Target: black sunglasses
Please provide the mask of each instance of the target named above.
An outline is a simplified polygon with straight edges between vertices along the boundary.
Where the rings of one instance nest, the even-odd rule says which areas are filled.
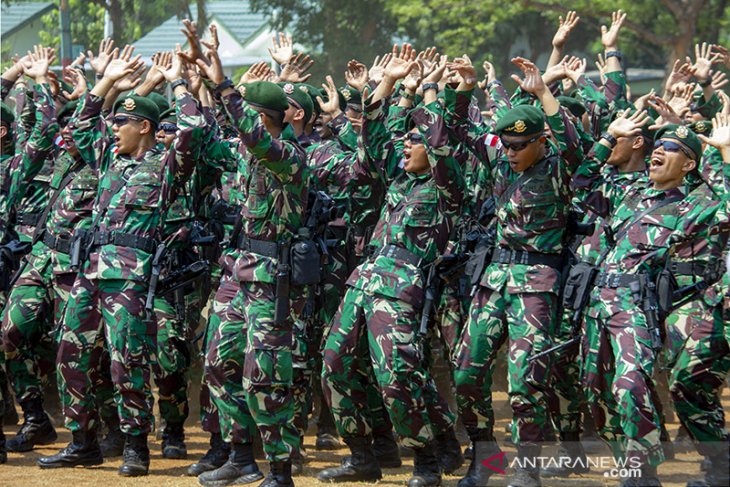
[[[170,123],[162,123],[159,128],[167,134],[172,134],[176,133],[177,129],[177,125]]]
[[[124,115],[117,115],[112,118],[112,123],[120,127],[125,125],[130,122],[138,122],[142,120],[142,119],[137,118]]]
[[[412,144],[423,144],[423,138],[422,134],[413,132],[409,132],[409,133],[405,135],[404,140],[408,141]]]
[[[507,142],[504,138],[500,137],[501,143],[505,151],[510,150],[517,152],[524,150],[528,145],[538,140],[544,134],[539,134],[526,141],[518,142]]]
[[[670,140],[660,139],[654,142],[654,149],[661,147],[667,152],[677,152],[682,151],[688,158],[692,159],[696,158],[681,144]]]

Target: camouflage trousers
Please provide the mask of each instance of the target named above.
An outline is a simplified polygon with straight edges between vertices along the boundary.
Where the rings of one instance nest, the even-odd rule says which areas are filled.
[[[554,428],[558,433],[579,433],[582,429],[581,411],[585,403],[585,399],[581,385],[580,345],[577,343],[568,349],[564,349],[553,356],[551,373],[552,387],[545,390],[546,400]],[[572,338],[572,326],[570,320],[571,312],[566,311],[562,316],[554,341],[557,345]]]
[[[726,428],[723,408],[718,394],[730,370],[730,349],[724,335],[724,329],[728,325],[723,321],[721,301],[714,305],[707,305],[702,296],[675,311],[667,320],[667,363],[670,368],[669,377],[669,388],[676,412],[681,422],[695,442],[699,453],[708,456],[716,453],[716,448],[721,444],[725,449],[730,436]]]
[[[87,431],[97,427],[98,415],[94,402],[93,372],[98,367],[103,355],[99,350],[99,343],[103,340],[110,356],[112,381],[114,385],[114,396],[121,429],[124,433],[137,435],[150,433],[154,420],[152,413],[153,398],[151,388],[151,364],[155,361],[156,343],[156,325],[154,320],[144,320],[144,307],[147,291],[147,284],[128,280],[90,280],[80,273],[74,283],[63,320],[57,360],[59,389],[65,392],[62,397],[66,427],[74,431]]]
[[[654,377],[657,354],[651,347],[651,338],[644,313],[638,309],[628,288],[597,288],[592,291],[591,301],[586,313],[583,329],[585,334],[582,346],[582,373],[585,395],[598,432],[611,447],[615,457],[633,457],[657,466],[664,461],[664,454],[660,439],[661,425],[661,416],[656,404]]]
[[[444,346],[449,363],[453,370],[455,359],[454,354],[463,328],[467,318],[469,306],[471,300],[468,294],[468,289],[462,289],[462,285],[458,277],[445,283],[439,297],[438,305],[436,307],[433,318]]]
[[[54,372],[57,343],[57,332],[54,325],[59,322],[75,278],[75,274],[53,274],[50,263],[39,269],[29,263],[10,292],[2,323],[7,370],[17,399],[21,405],[35,399],[42,399],[43,386],[47,379],[48,374]]]
[[[472,440],[477,441],[493,438],[494,416],[492,401],[492,386],[495,359],[502,345],[509,339],[508,352],[508,378],[510,403],[513,411],[512,436],[514,444],[543,441],[543,432],[547,419],[547,410],[544,392],[548,385],[549,365],[546,358],[528,364],[527,358],[549,347],[555,324],[557,301],[555,294],[546,292],[509,294],[505,286],[500,292],[480,286],[473,297],[467,322],[456,348],[456,368],[454,373],[458,406],[461,419]]]
[[[353,287],[348,289],[335,317],[324,347],[322,382],[324,394],[333,412],[340,435],[345,439],[371,434],[371,426],[368,421],[368,384],[372,373],[394,428],[404,446],[423,447],[433,440],[434,434],[427,407],[428,388],[437,394],[433,380],[425,368],[421,339],[417,335],[421,313],[410,304],[400,300],[371,295]]]

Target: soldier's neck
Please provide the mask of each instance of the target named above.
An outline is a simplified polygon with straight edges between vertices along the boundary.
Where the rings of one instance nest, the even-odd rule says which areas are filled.
[[[144,139],[146,140],[142,140],[137,148],[128,155],[132,158],[138,159],[148,151],[156,145],[154,140],[148,140]]]
[[[633,152],[629,160],[625,164],[617,166],[617,171],[620,173],[630,173],[640,171],[645,171],[647,166],[644,157],[636,152]]]

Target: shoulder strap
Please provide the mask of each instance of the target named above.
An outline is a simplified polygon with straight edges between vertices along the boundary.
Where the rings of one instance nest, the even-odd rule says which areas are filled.
[[[69,171],[61,182],[57,190],[52,194],[50,199],[39,219],[32,237],[31,245],[35,245],[42,237],[46,228],[48,217],[52,208],[62,192],[71,181],[75,175],[75,172],[79,165],[76,163],[69,168]]]
[[[643,210],[628,223],[622,226],[619,232],[615,235],[614,240],[616,243],[623,239],[628,233],[630,229],[641,221],[643,217],[655,211],[672,203],[682,200],[685,197],[682,195],[674,195],[659,202]],[[603,261],[614,246],[607,246],[601,254],[596,262],[596,267],[600,266]]]

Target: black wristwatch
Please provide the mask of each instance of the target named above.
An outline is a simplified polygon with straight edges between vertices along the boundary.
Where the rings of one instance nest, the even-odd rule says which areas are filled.
[[[171,89],[174,93],[175,88],[179,86],[185,86],[185,88],[189,88],[188,82],[185,79],[181,78],[174,81],[170,84]]]
[[[623,55],[621,51],[615,50],[617,51],[606,51],[604,55],[605,59],[607,59],[611,57],[615,57],[619,59],[620,61],[623,59]]]
[[[704,87],[703,88],[710,86],[712,82],[712,78],[710,75],[706,80],[698,83],[700,87]]]
[[[614,148],[617,143],[617,139],[609,133],[608,132],[604,132],[601,136],[602,137],[600,138],[605,140],[610,144],[611,148]]]
[[[432,83],[434,82],[430,83],[424,83],[422,86],[422,88],[424,92],[431,89],[438,91],[438,83]]]
[[[215,91],[218,93],[220,93],[224,90],[228,88],[233,88],[234,86],[233,82],[228,78],[225,78],[221,83],[216,86]]]

